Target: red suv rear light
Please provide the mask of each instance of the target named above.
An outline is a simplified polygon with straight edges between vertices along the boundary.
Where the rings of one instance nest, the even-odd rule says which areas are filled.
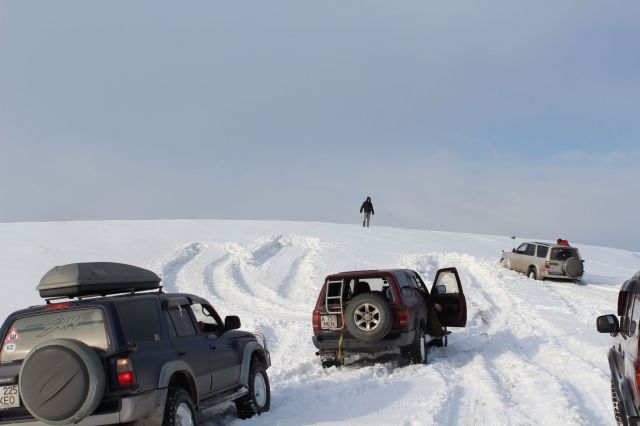
[[[118,387],[122,389],[126,388],[130,388],[135,385],[135,380],[133,366],[129,358],[118,358],[116,361],[116,368]]]
[[[545,270],[546,269],[550,269],[550,262],[546,261],[544,265]]]
[[[320,322],[320,314],[318,310],[314,310],[312,315],[312,319],[313,329],[314,333],[317,333],[321,331]]]
[[[393,324],[397,327],[404,328],[408,327],[409,311],[405,308],[400,308],[402,309],[397,309],[395,312],[395,324]]]
[[[45,305],[45,309],[65,309],[71,307],[71,304],[67,302],[63,303],[59,303],[49,304]]]

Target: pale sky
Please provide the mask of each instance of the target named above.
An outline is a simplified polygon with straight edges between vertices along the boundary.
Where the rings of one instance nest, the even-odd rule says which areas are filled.
[[[359,223],[359,204],[370,194],[376,210],[372,225],[508,235],[606,245],[640,251],[640,229],[636,226],[640,183],[640,2],[560,1],[547,3],[535,1],[287,1],[111,1],[107,2],[0,0],[0,221],[187,218],[266,219]]]

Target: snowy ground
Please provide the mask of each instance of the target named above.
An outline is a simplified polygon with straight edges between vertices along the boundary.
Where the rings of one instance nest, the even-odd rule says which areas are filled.
[[[595,332],[595,316],[615,311],[618,286],[640,268],[640,253],[576,244],[586,260],[585,283],[537,282],[497,266],[500,250],[510,250],[514,243],[505,237],[382,228],[363,229],[359,226],[316,223],[199,220],[195,221],[139,221],[0,224],[0,269],[3,279],[0,312],[3,318],[13,309],[41,302],[34,288],[42,275],[53,265],[83,261],[118,261],[144,266],[159,272],[167,289],[196,293],[209,299],[222,315],[239,314],[246,329],[264,332],[269,340],[274,365],[269,371],[272,389],[272,410],[267,414],[241,423],[230,406],[207,412],[207,424],[288,425],[315,424],[431,424],[454,425],[483,424],[613,424],[606,351],[612,340]],[[324,277],[328,273],[352,269],[411,267],[429,281],[439,267],[456,266],[460,272],[468,303],[468,328],[453,331],[448,347],[431,351],[429,365],[397,367],[395,363],[359,363],[346,368],[322,370],[314,354],[310,316]]]

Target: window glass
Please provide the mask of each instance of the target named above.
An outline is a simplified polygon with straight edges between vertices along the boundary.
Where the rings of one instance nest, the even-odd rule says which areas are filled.
[[[526,249],[527,245],[526,243],[522,243],[516,250],[516,252],[520,253],[524,253]]]
[[[75,309],[60,311],[53,311],[16,319],[9,328],[3,340],[0,359],[2,363],[24,359],[31,349],[43,341],[61,338],[67,338],[79,340],[91,347],[106,351],[110,348],[102,309],[96,308],[89,308],[87,309]]]
[[[565,261],[573,257],[578,258],[577,250],[568,248],[554,248],[551,252],[551,260],[558,261]]]
[[[630,319],[629,322],[629,336],[635,336],[638,330],[638,320],[640,317],[640,304],[637,300],[637,296],[632,294],[629,297],[632,306],[629,307],[628,314]]]
[[[117,304],[117,308],[125,338],[128,343],[132,343],[150,341],[160,341],[161,327],[158,306],[155,299],[130,299],[132,300],[121,301]]]
[[[349,279],[346,281],[346,285],[348,292],[348,299],[359,294],[371,291],[372,292],[380,292],[390,300],[393,300],[393,296],[388,279],[385,277],[361,277],[356,279]]]
[[[542,258],[546,258],[546,257],[548,253],[549,247],[547,246],[538,245],[537,248],[537,257]]]
[[[451,271],[447,271],[439,274],[437,280],[435,284],[436,293],[441,295],[442,294],[458,294],[459,290],[457,280],[455,274]],[[439,290],[439,288],[445,291]],[[438,286],[445,286],[441,287]]]
[[[177,306],[177,307],[169,309],[168,312],[175,330],[177,336],[182,337],[194,335],[197,334],[192,320],[189,314],[188,306]]]
[[[524,255],[530,256],[534,256],[535,254],[535,247],[537,247],[533,244],[527,244],[527,246],[525,250]]]
[[[406,274],[402,271],[399,271],[394,273],[394,275],[398,283],[399,287],[403,288],[406,287],[410,287],[410,284]]]
[[[198,304],[193,304],[191,307],[193,313],[196,319],[196,321],[201,332],[206,333],[216,333],[222,331],[222,326],[216,318],[216,314],[213,312],[212,308],[206,305]]]

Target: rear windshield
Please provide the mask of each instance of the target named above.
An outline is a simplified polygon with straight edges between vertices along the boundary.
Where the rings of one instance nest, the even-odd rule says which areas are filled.
[[[367,292],[379,292],[389,300],[393,302],[393,293],[390,286],[390,281],[385,277],[375,277],[367,278],[364,277],[360,278],[346,278],[342,281],[330,281],[326,284],[329,297],[340,296],[340,287],[343,291],[342,298],[343,302],[347,302],[356,295]],[[339,299],[330,299],[330,305],[339,305]],[[320,305],[325,306],[324,297]],[[407,288],[409,284],[405,275],[405,278]]]
[[[573,249],[563,248],[553,248],[551,254],[551,260],[560,261],[565,261],[573,257],[578,258],[577,250]]]
[[[49,340],[60,338],[70,338],[82,341],[89,346],[97,349],[108,350],[109,346],[103,312],[98,308],[90,308],[59,311],[53,311],[17,319],[12,323],[3,339],[2,349],[0,353],[0,362],[5,363],[24,359],[31,349],[40,343]]]

